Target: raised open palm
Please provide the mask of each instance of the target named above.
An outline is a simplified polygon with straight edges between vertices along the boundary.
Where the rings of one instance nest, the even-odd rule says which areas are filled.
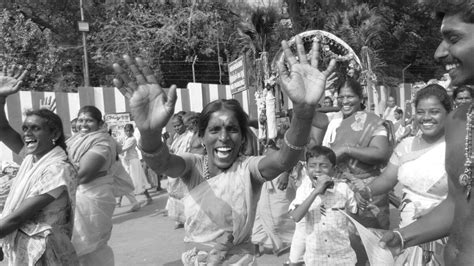
[[[326,79],[335,70],[336,61],[332,59],[326,71],[318,71],[319,45],[319,41],[313,41],[313,46],[311,51],[310,62],[308,62],[306,53],[300,36],[296,36],[296,44],[299,61],[293,54],[286,41],[282,41],[282,46],[285,57],[278,63],[281,81],[283,89],[294,104],[315,105],[318,103],[325,90]],[[288,62],[290,69],[288,70],[285,64],[284,59]]]
[[[23,70],[23,66],[17,66],[13,65],[9,66],[4,65],[2,70],[0,74],[0,97],[5,97],[12,94],[16,93],[19,89],[21,83],[26,76],[27,70]]]
[[[175,105],[177,99],[176,90],[176,86],[173,85],[167,92],[159,85],[157,80],[150,68],[144,62],[140,57],[133,60],[126,54],[124,58],[127,67],[133,74],[136,80],[132,80],[128,75],[126,70],[116,63],[112,64],[115,71],[121,79],[114,79],[114,83],[117,88],[128,97],[130,97],[130,103],[131,111],[137,127],[142,132],[157,132],[161,133],[161,129],[164,128],[173,114]]]

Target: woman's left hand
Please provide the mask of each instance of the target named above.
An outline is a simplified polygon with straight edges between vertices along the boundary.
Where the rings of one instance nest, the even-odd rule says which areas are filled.
[[[308,61],[301,37],[297,35],[296,38],[296,45],[299,61],[293,54],[286,41],[282,41],[282,48],[285,56],[278,63],[280,77],[283,89],[294,104],[316,106],[324,92],[327,77],[332,73],[336,65],[336,60],[332,59],[327,69],[323,71],[318,70],[319,48],[319,41],[313,41],[313,46],[311,51],[310,62]],[[284,62],[285,58],[291,68],[288,70]]]

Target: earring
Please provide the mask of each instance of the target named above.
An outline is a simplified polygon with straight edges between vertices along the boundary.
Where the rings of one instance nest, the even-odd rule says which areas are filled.
[[[56,144],[56,140],[54,139],[52,139],[52,143],[55,147]]]
[[[201,143],[202,146],[205,150],[206,147],[204,143]]]

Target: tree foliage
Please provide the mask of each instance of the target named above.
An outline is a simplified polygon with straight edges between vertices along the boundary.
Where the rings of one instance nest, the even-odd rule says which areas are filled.
[[[329,1],[321,1],[315,0],[302,2],[287,0],[290,17],[294,26],[302,31],[313,29],[324,29],[336,34],[349,44],[359,54],[363,46],[371,49],[376,74],[381,77],[380,81],[390,86],[396,86],[401,80],[401,73],[403,68],[411,63],[411,67],[406,71],[406,81],[411,82],[422,80],[428,80],[432,78],[441,76],[442,71],[437,65],[433,58],[433,54],[440,40],[439,32],[439,24],[434,22],[432,14],[432,7],[424,2],[403,0],[399,1],[343,1],[339,0]],[[309,23],[320,17],[325,17],[323,21],[317,19],[317,23]]]
[[[138,1],[145,4],[106,4],[101,0],[84,0],[85,20],[90,23],[90,31],[87,36],[90,75],[92,86],[110,85],[113,75],[110,65],[125,53],[144,57],[163,79],[165,87],[176,82],[181,88],[193,80],[192,71],[193,61],[197,82],[228,83],[227,63],[242,54],[252,50],[256,56],[262,50],[269,51],[270,57],[279,49],[281,39],[287,39],[299,32],[314,29],[324,29],[334,33],[350,44],[356,52],[368,51],[373,69],[380,81],[389,85],[394,85],[401,81],[401,70],[411,63],[405,74],[407,81],[427,80],[441,75],[442,71],[434,62],[433,54],[439,42],[439,24],[433,22],[430,6],[418,1],[401,0],[397,1],[357,1],[327,0],[285,1],[291,25],[279,23],[281,17],[278,9],[266,17],[265,35],[259,25],[264,25],[242,14],[251,11],[248,7],[231,5],[223,1],[211,1],[199,4],[194,1],[173,1],[179,3],[171,4],[167,1]],[[4,40],[0,45],[0,63],[32,64],[28,83],[30,89],[71,91],[83,84],[83,51],[81,35],[77,28],[77,23],[80,19],[79,0],[16,0],[14,4],[3,4],[8,8],[0,14],[0,31]],[[257,39],[247,39],[236,30],[244,21],[253,25],[253,30],[259,34]]]
[[[192,63],[196,60],[196,81],[207,82],[228,82],[226,64],[224,59],[230,59],[233,41],[236,36],[234,30],[239,20],[239,14],[235,14],[231,6],[220,2],[211,2],[200,5],[179,5],[152,3],[145,5],[123,5],[109,8],[106,12],[107,16],[95,18],[93,24],[93,32],[90,37],[91,43],[91,52],[94,63],[105,67],[125,53],[141,56],[149,60],[152,68],[160,70],[166,87],[174,82],[180,87],[185,87],[188,81],[192,81]],[[108,80],[101,80],[102,83],[109,83],[111,75]]]

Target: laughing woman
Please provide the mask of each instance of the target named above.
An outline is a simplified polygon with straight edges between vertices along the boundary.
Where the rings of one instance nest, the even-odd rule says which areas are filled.
[[[3,241],[3,249],[9,265],[78,265],[78,259],[71,241],[73,226],[73,218],[77,172],[69,161],[66,152],[65,138],[61,119],[51,111],[44,109],[26,112],[26,117],[22,127],[23,137],[10,126],[5,114],[5,105],[7,96],[17,92],[21,81],[24,76],[18,68],[13,67],[0,75],[0,140],[15,153],[24,152],[26,155],[14,180],[0,220],[0,237]]]
[[[365,206],[367,202],[359,196],[364,195],[368,200],[373,196],[385,193],[392,189],[398,182],[402,185],[403,195],[402,202],[400,206],[400,227],[405,227],[427,213],[447,197],[448,189],[448,181],[445,169],[445,152],[446,148],[445,135],[445,122],[447,115],[452,109],[451,99],[444,88],[437,84],[431,84],[418,91],[415,100],[415,121],[423,134],[406,138],[396,147],[388,165],[380,176],[365,187],[356,197],[361,200],[361,205]],[[405,249],[397,259],[397,265],[443,265],[442,254],[446,238]]]
[[[116,143],[103,126],[102,114],[95,106],[83,106],[78,113],[77,125],[78,133],[67,140],[68,154],[72,162],[78,170],[78,187],[76,197],[76,207],[74,221],[74,229],[72,241],[79,257],[80,264],[90,266],[98,265],[103,266],[114,265],[114,253],[107,243],[110,238],[112,229],[112,217],[115,206],[113,170],[113,166],[116,160],[117,152]]]
[[[316,105],[324,91],[326,78],[332,71],[336,62],[332,62],[326,71],[319,71],[317,67],[318,52],[313,52],[310,64],[307,59],[301,39],[297,37],[297,45],[299,62],[290,50],[286,42],[281,43],[291,70],[287,70],[283,61],[279,64],[281,80],[286,93],[293,102],[294,112],[292,123],[284,139],[284,144],[280,150],[265,156],[250,156],[240,155],[246,141],[245,134],[248,129],[247,115],[236,100],[216,100],[205,106],[199,118],[198,133],[206,147],[207,155],[186,154],[178,155],[170,154],[167,147],[161,140],[161,132],[173,114],[176,101],[176,89],[173,85],[167,94],[159,85],[151,70],[138,57],[134,62],[128,56],[124,57],[128,66],[133,72],[139,84],[131,100],[131,109],[142,137],[140,143],[143,156],[149,166],[157,172],[176,178],[180,177],[189,189],[189,195],[184,198],[185,212],[185,239],[187,252],[183,253],[182,260],[185,265],[195,265],[197,261],[213,265],[229,264],[248,265],[256,262],[250,238],[258,199],[263,182],[275,178],[282,172],[291,168],[297,161],[308,138],[311,123]],[[123,84],[131,84],[125,70],[118,64],[113,65],[121,80],[114,81],[118,88],[123,89]],[[319,51],[319,45],[315,41],[312,51]],[[198,251],[205,251],[208,256],[197,256]]]

